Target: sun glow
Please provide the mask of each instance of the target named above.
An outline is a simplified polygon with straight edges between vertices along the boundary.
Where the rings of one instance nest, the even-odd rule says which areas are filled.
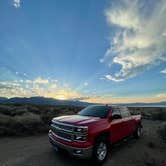
[[[55,98],[61,100],[67,100],[66,96],[62,95],[59,95],[53,98]]]
[[[79,93],[74,91],[75,90],[65,89],[61,89],[61,90],[50,92],[44,94],[45,97],[49,97],[61,100],[70,100],[81,97],[81,93],[80,95]]]

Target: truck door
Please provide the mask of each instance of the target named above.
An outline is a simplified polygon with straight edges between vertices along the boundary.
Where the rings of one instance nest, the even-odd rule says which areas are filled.
[[[110,131],[111,134],[110,135],[111,143],[114,143],[120,140],[120,138],[121,140],[123,136],[122,133],[123,128],[122,127],[122,123],[123,123],[121,114],[119,109],[117,108],[112,108],[111,124]]]
[[[126,137],[130,135],[131,133],[132,135],[133,129],[134,124],[132,123],[134,123],[129,111],[128,112],[128,108],[126,107],[122,107],[124,108],[121,108],[120,112],[121,112],[123,124],[123,136]]]

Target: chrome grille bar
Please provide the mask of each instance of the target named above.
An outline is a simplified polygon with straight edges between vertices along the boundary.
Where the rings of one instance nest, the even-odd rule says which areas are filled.
[[[70,124],[60,122],[53,120],[52,119],[51,129],[52,127],[52,132],[56,137],[66,141],[72,142],[70,141],[83,142],[85,141],[78,141],[74,139],[76,135],[79,136],[86,136],[89,134],[87,133],[83,133],[75,131],[76,128],[83,128],[87,126],[77,126]]]

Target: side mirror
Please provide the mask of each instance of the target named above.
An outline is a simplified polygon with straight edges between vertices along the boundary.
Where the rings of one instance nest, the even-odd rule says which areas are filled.
[[[116,119],[122,119],[122,116],[118,114],[114,114],[111,119],[113,120]]]

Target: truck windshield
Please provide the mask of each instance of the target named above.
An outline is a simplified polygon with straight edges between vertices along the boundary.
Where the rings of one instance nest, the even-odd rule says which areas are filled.
[[[98,117],[102,118],[106,118],[107,116],[108,111],[108,107],[106,106],[89,106],[85,108],[78,113],[79,115],[86,116]]]

